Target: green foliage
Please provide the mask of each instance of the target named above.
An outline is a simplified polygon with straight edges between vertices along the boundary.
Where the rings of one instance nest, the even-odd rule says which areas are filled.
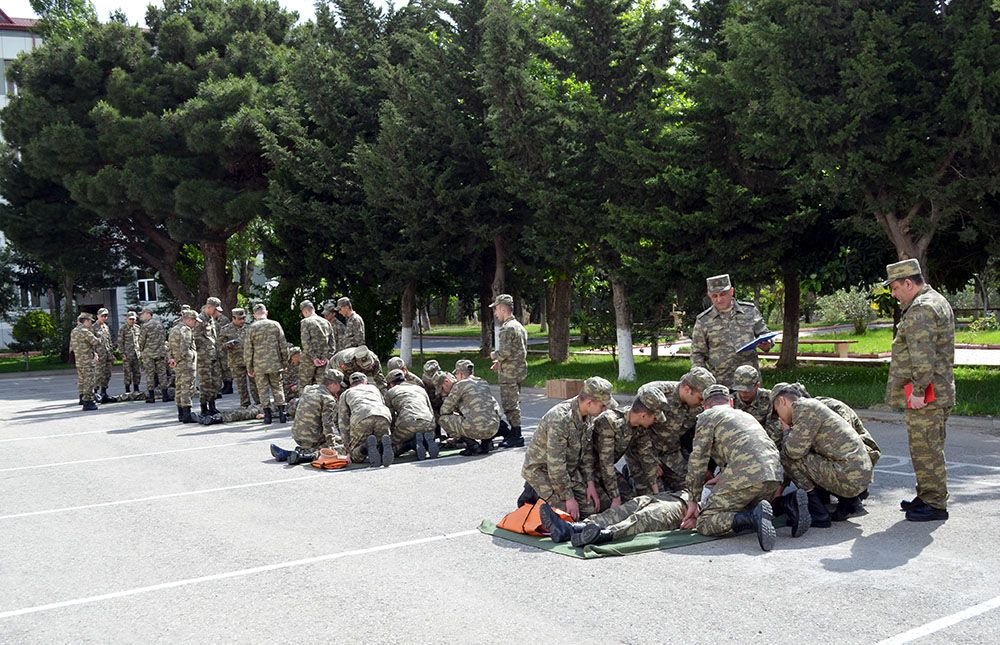
[[[47,41],[61,40],[83,36],[87,30],[97,24],[97,15],[93,4],[88,0],[30,0],[29,4],[34,12],[41,17],[34,29]]]
[[[862,335],[867,331],[868,323],[876,318],[876,312],[870,297],[870,292],[856,287],[852,287],[846,290],[840,289],[829,295],[819,298],[817,304],[822,320],[828,323],[837,323],[847,321],[853,323],[855,334]]]
[[[17,273],[14,266],[14,255],[11,249],[6,246],[0,249],[0,320],[9,320],[10,312],[18,305],[17,282]]]
[[[970,323],[968,328],[970,332],[977,333],[981,332],[996,331],[1000,330],[1000,322],[998,322],[996,315],[991,313],[991,314],[974,320]]]
[[[13,337],[17,342],[16,348],[12,347],[16,351],[27,352],[40,350],[45,342],[56,334],[56,326],[52,318],[48,313],[38,310],[32,310],[25,313],[18,318],[11,331]]]

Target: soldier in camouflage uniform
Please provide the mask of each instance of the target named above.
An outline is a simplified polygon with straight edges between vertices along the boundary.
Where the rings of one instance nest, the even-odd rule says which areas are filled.
[[[447,395],[441,407],[438,422],[443,432],[451,438],[460,439],[466,446],[460,455],[471,456],[488,453],[492,448],[492,438],[496,435],[500,422],[500,410],[487,382],[473,375],[474,365],[470,360],[462,359],[456,362],[454,378],[442,378],[443,390]]]
[[[399,455],[411,449],[415,450],[418,460],[424,460],[428,455],[435,459],[440,452],[434,434],[436,424],[430,401],[423,386],[407,382],[401,369],[390,370],[388,377],[388,389],[385,395],[385,403],[392,413],[391,433],[395,455]]]
[[[244,338],[244,358],[248,371],[248,376],[256,381],[259,399],[264,408],[264,424],[272,423],[273,408],[277,408],[280,423],[287,422],[286,401],[280,373],[285,370],[289,360],[289,349],[280,323],[268,319],[266,306],[262,303],[256,303],[253,308],[255,322],[251,325]]]
[[[305,300],[300,303],[300,310],[302,317],[300,324],[300,334],[303,354],[299,368],[298,383],[301,388],[317,383],[323,377],[330,355],[329,349],[333,332],[332,328],[329,322],[316,314],[314,305],[310,300]]]
[[[387,362],[386,368],[390,372],[394,370],[399,370],[403,373],[405,382],[422,387],[424,387],[424,382],[421,378],[410,372],[401,358],[397,356],[392,356]]]
[[[299,382],[299,369],[302,363],[302,349],[296,346],[291,346],[288,350],[288,362],[285,370],[281,373],[282,386],[286,401],[299,396],[301,390]]]
[[[859,435],[867,451],[873,467],[876,465],[880,457],[880,448],[855,411],[845,403],[836,399],[829,397],[814,397],[819,401],[835,412],[851,425]],[[808,393],[804,393],[804,396],[809,397]]]
[[[200,387],[200,397],[201,414],[214,414],[218,413],[215,402],[219,397],[222,386],[222,375],[218,352],[218,336],[214,318],[206,312],[213,309],[210,304],[206,304],[202,311],[201,315],[197,317],[198,323],[192,330],[198,355],[197,370]]]
[[[124,384],[125,393],[139,390],[141,375],[138,345],[138,333],[140,328],[136,325],[137,317],[136,312],[129,312],[126,317],[126,323],[120,327],[117,339],[117,347],[122,357]]]
[[[650,429],[650,434],[659,465],[660,490],[682,490],[687,470],[687,456],[697,417],[702,410],[702,390],[715,383],[714,376],[704,368],[694,368],[683,376],[679,382],[667,381],[656,381],[645,384],[638,389],[637,396],[645,406],[657,413],[657,421]]]
[[[286,451],[275,445],[271,444],[271,454],[278,461],[286,461],[291,465],[306,462],[311,462],[318,457],[320,448],[333,448],[340,454],[346,454],[345,446],[337,426],[338,397],[342,394],[344,376],[338,369],[324,370],[321,383],[305,386],[299,399],[291,432],[296,445],[294,450]]]
[[[384,394],[386,390],[385,376],[382,371],[380,362],[377,356],[365,346],[363,345],[358,347],[350,347],[340,351],[332,359],[336,366],[347,374],[358,372],[365,374],[369,383],[374,385]]]
[[[168,342],[168,362],[175,371],[175,394],[178,411],[178,420],[182,423],[190,423],[198,420],[191,415],[191,402],[194,384],[194,380],[197,364],[200,359],[196,349],[195,330],[202,323],[195,312],[189,309],[181,311],[180,318],[181,324],[175,325],[170,331]],[[206,414],[206,406],[202,402],[202,413]]]
[[[98,409],[94,402],[94,387],[99,340],[92,331],[93,317],[90,313],[80,313],[77,319],[77,325],[70,334],[70,349],[74,355],[78,384],[79,403],[85,411],[92,411]]]
[[[543,498],[548,504],[564,509],[576,520],[589,516],[608,504],[611,500],[601,500],[596,486],[591,421],[610,407],[614,407],[611,383],[600,377],[591,377],[585,381],[581,392],[578,396],[559,403],[545,413],[526,452],[522,473],[527,484],[519,502]]]
[[[248,377],[247,368],[244,357],[244,337],[250,326],[246,324],[246,311],[241,308],[233,308],[232,313],[232,320],[219,330],[219,349],[226,357],[226,362],[229,366],[230,374],[239,395],[241,407],[250,407],[252,398],[253,403],[259,403],[255,382]]]
[[[154,388],[158,386],[161,390],[164,403],[171,400],[168,393],[168,383],[166,371],[166,335],[162,324],[152,316],[152,309],[144,308],[140,314],[141,324],[138,336],[138,343],[139,355],[145,376],[147,392],[146,403],[154,403]]]
[[[356,372],[350,375],[350,389],[341,394],[337,408],[337,425],[344,437],[352,462],[360,462],[366,458],[371,467],[388,466],[394,461],[394,455],[390,427],[392,418],[390,410],[386,407],[381,393],[375,386],[368,384],[367,377],[362,372]]]
[[[953,371],[955,322],[954,313],[946,298],[925,283],[918,260],[907,260],[887,266],[887,284],[903,311],[892,347],[891,361],[885,401],[892,406],[905,409],[911,461],[916,475],[916,498],[900,503],[909,521],[942,521],[947,519],[947,474],[944,449],[947,420],[955,404],[956,392]],[[912,394],[907,402],[903,389],[907,386],[912,387]],[[926,394],[932,386],[934,395],[932,402]]]
[[[524,445],[521,427],[520,393],[521,385],[527,376],[527,332],[513,314],[513,298],[507,294],[499,294],[490,306],[493,310],[495,320],[502,325],[499,330],[498,348],[490,354],[493,361],[492,369],[497,372],[500,391],[501,404],[510,429],[500,445],[504,448],[519,447]]]
[[[99,342],[97,347],[98,357],[95,378],[95,390],[99,389],[100,393],[99,403],[108,403],[112,401],[107,392],[107,388],[109,384],[114,360],[114,344],[111,331],[107,323],[109,312],[107,308],[100,308],[97,314],[97,319],[90,330],[97,337]]]
[[[781,453],[785,473],[797,486],[808,494],[809,507],[813,527],[825,528],[831,526],[831,515],[827,512],[823,497],[823,490],[838,496],[838,507],[832,518],[839,521],[862,511],[861,495],[872,482],[873,468],[866,448],[856,430],[838,414],[817,400],[805,398],[797,385],[780,383],[771,390],[774,408],[786,430]]]
[[[324,319],[331,325],[331,335],[329,339],[329,344],[327,356],[331,356],[344,349],[343,342],[343,335],[345,328],[343,324],[339,319],[340,315],[335,302],[328,302],[324,305],[322,314]]]
[[[599,545],[628,538],[642,533],[668,531],[679,529],[687,508],[686,492],[667,492],[650,495],[643,495],[588,517],[581,522],[570,523],[561,519],[547,503],[540,508],[540,515],[543,525],[548,531],[553,542],[571,541],[574,547],[583,547],[590,544]]]
[[[437,377],[441,372],[438,361],[434,360],[430,360],[424,363],[421,379],[430,399],[436,418],[439,416],[444,397],[443,393],[439,388],[437,384]]]
[[[128,392],[111,397],[112,402],[145,402],[145,394],[138,391],[134,391],[132,392]]]
[[[343,332],[342,347],[338,345],[338,350],[353,347],[366,346],[364,321],[361,316],[354,311],[350,299],[346,297],[342,297],[337,302],[338,312],[343,319],[344,328]]]
[[[222,311],[222,303],[220,299],[215,297],[209,297],[206,301],[205,312],[214,322],[215,330],[217,339],[223,328],[229,325],[231,321]],[[219,370],[221,381],[220,395],[233,394],[233,376],[226,356],[221,347],[221,344],[217,344],[216,355],[219,366]]]
[[[736,368],[743,364],[758,367],[756,348],[737,354],[736,349],[768,331],[762,316],[753,303],[734,300],[734,291],[728,274],[707,278],[708,294],[714,305],[698,315],[692,332],[691,361],[693,367],[706,367],[712,372],[718,382],[728,387],[732,386]],[[770,341],[759,346],[766,351],[773,345]]]
[[[736,369],[732,388],[734,408],[748,413],[756,419],[763,427],[776,446],[780,449],[783,436],[780,421],[773,411],[770,390],[761,387],[761,379],[759,371],[755,367],[748,365],[742,365]]]
[[[656,413],[651,410],[637,397],[629,408],[615,408],[607,410],[594,419],[592,431],[595,454],[595,469],[598,481],[610,499],[612,508],[620,506],[623,500],[631,499],[635,493],[644,494],[660,492],[657,477],[658,460],[652,444],[649,429],[656,421]],[[634,484],[625,479],[615,466],[622,457],[626,458]]]

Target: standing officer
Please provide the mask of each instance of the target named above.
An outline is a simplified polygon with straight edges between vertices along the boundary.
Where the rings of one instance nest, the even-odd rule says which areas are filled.
[[[140,328],[136,325],[137,317],[136,312],[129,312],[126,317],[126,323],[120,328],[117,341],[118,349],[122,357],[124,380],[124,391],[127,393],[133,390],[138,393],[141,377],[138,343],[138,333]]]
[[[193,329],[194,340],[198,355],[197,366],[198,378],[200,385],[200,397],[201,414],[218,414],[215,402],[220,395],[222,377],[221,368],[217,352],[217,332],[213,316],[208,312],[216,310],[210,303],[206,303],[197,319],[198,323]],[[182,322],[186,325],[188,318],[182,318]]]
[[[139,355],[145,373],[147,390],[146,403],[155,403],[154,387],[158,385],[161,389],[164,403],[173,399],[169,395],[165,360],[166,352],[166,333],[159,321],[153,318],[152,309],[144,308],[139,316],[142,322],[138,335]]]
[[[519,397],[521,385],[527,375],[527,332],[513,314],[513,298],[507,294],[499,294],[490,306],[493,310],[495,320],[500,324],[498,348],[490,354],[493,361],[492,369],[497,371],[500,392],[501,404],[510,429],[499,446],[506,448],[524,446],[521,427],[521,415]]]
[[[256,381],[259,399],[264,409],[264,424],[272,423],[272,405],[277,408],[280,423],[287,422],[284,392],[280,373],[286,368],[289,358],[289,349],[280,323],[267,319],[267,307],[262,303],[256,303],[253,308],[254,322],[245,336],[244,358],[248,371],[248,376]]]
[[[912,259],[888,265],[886,284],[902,307],[902,315],[892,347],[891,361],[885,402],[897,407],[905,407],[911,459],[916,476],[917,496],[912,500],[900,503],[910,521],[941,521],[947,519],[947,475],[944,451],[947,419],[955,404],[954,359],[954,313],[946,299],[925,283],[918,260]],[[912,395],[907,398],[904,393],[905,386],[912,386]]]
[[[93,317],[90,313],[80,313],[77,319],[77,325],[72,331],[70,337],[70,349],[74,354],[78,380],[79,401],[85,411],[92,411],[98,409],[94,402],[94,386],[96,363],[99,357],[98,350],[99,340],[92,331]]]
[[[245,408],[251,406],[251,397],[255,403],[259,403],[254,381],[249,379],[244,356],[244,343],[245,335],[249,327],[246,323],[246,311],[241,308],[233,308],[232,313],[232,321],[221,329],[219,336],[220,350],[226,355],[231,375],[236,385],[240,400],[240,406]]]
[[[112,335],[107,322],[109,315],[109,310],[105,308],[100,308],[97,315],[97,322],[93,324],[91,330],[99,341],[97,350],[98,354],[97,369],[95,379],[95,388],[100,388],[100,403],[108,403],[112,400],[108,395],[107,390],[110,380],[114,357]]]
[[[222,311],[222,303],[220,299],[216,297],[209,297],[206,302],[205,313],[214,321],[216,336],[218,337],[219,333],[225,326],[229,325],[231,321]],[[216,359],[219,365],[219,370],[221,381],[220,395],[233,394],[233,377],[228,362],[222,352],[221,348],[217,348],[216,355]]]
[[[201,322],[194,310],[186,309],[181,311],[180,318],[180,324],[174,325],[170,331],[168,339],[168,362],[175,373],[175,396],[178,409],[178,420],[182,423],[191,423],[199,420],[192,417],[191,410],[191,403],[195,373],[199,359],[196,349],[196,342],[193,331]],[[206,403],[202,400],[201,407],[204,416],[206,409]]]
[[[300,332],[302,352],[302,356],[299,368],[298,383],[300,390],[321,380],[330,356],[329,347],[333,331],[329,322],[316,314],[314,304],[308,300],[303,300],[300,304],[302,319],[300,323]]]
[[[707,278],[708,295],[712,302],[712,306],[698,315],[692,333],[691,363],[693,367],[707,367],[716,378],[717,382],[728,387],[733,385],[735,369],[741,365],[758,366],[756,349],[737,353],[739,347],[768,331],[762,316],[753,303],[735,300],[729,274],[724,274]],[[766,352],[772,345],[771,341],[760,345]]]
[[[343,340],[343,347],[338,346],[338,350],[350,347],[359,347],[366,344],[365,337],[365,329],[364,322],[361,316],[354,311],[351,301],[348,297],[341,297],[337,303],[337,308],[345,326]]]

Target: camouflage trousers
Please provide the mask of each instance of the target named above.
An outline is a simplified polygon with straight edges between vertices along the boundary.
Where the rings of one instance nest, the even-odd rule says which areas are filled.
[[[221,364],[216,354],[211,352],[204,352],[198,355],[197,366],[197,371],[200,388],[200,400],[207,403],[217,399],[222,386]]]
[[[166,360],[162,357],[151,358],[143,357],[140,359],[145,377],[147,389],[154,389],[154,387],[165,388],[168,384],[166,366]]]
[[[365,460],[367,456],[367,437],[373,435],[380,440],[382,436],[390,434],[390,420],[383,417],[373,415],[359,421],[352,421],[346,442],[352,462],[358,463]]]
[[[521,389],[521,383],[516,381],[501,381],[499,384],[501,406],[508,423],[512,427],[521,427],[520,391]]]
[[[221,377],[223,381],[233,381],[233,372],[231,367],[228,361],[220,355],[218,359],[220,367]]]
[[[487,423],[473,421],[458,414],[440,415],[438,422],[441,428],[450,438],[467,438],[477,440],[492,439],[497,433],[499,425],[491,420]]]
[[[925,408],[918,410],[907,409],[906,418],[911,459],[916,477],[916,490],[919,497],[929,506],[939,509],[946,509],[948,500],[947,477],[944,449],[946,434],[946,424],[952,408]]]
[[[263,413],[263,409],[259,406],[251,406],[247,407],[242,407],[223,411],[218,414],[211,416],[222,423],[230,423],[254,420],[261,417]]]
[[[731,531],[735,514],[752,508],[762,501],[771,500],[781,484],[781,481],[748,482],[739,478],[728,479],[724,474],[712,491],[707,502],[697,518],[696,529],[701,534],[711,536],[725,535]]]
[[[286,399],[287,410],[286,411],[289,418],[294,418],[300,398],[296,396],[296,397]]]
[[[122,393],[111,398],[116,402],[136,402],[140,401],[144,402],[146,397],[144,393],[137,391],[126,393]]]
[[[326,370],[326,366],[315,366],[313,363],[313,358],[303,355],[301,361],[298,367],[298,386],[301,389],[309,385],[320,383]]]
[[[99,358],[97,362],[94,387],[101,388],[107,388],[110,382],[112,366],[114,358],[112,353],[108,352],[99,352]]]
[[[178,363],[175,368],[175,402],[178,407],[190,407],[194,390],[194,381],[196,368],[196,364],[186,364]],[[206,403],[208,401],[203,399]]]
[[[586,497],[586,482],[572,481],[572,488],[573,495],[580,509],[580,521],[599,511]],[[544,500],[554,507],[565,510],[565,500],[558,497],[553,490],[549,481],[545,478],[534,482],[529,482],[534,489],[539,498]],[[602,486],[596,486],[601,509],[610,508],[610,500]]]
[[[247,407],[251,405],[251,399],[253,404],[259,404],[260,402],[254,379],[249,378],[245,365],[229,364],[228,366],[230,371],[231,377],[239,397],[241,407]]]
[[[660,490],[682,490],[685,485],[687,470],[688,457],[684,450],[679,449],[668,452],[661,452],[659,455],[659,460],[663,473],[659,478]]]
[[[310,423],[294,423],[291,430],[291,437],[297,446],[307,449],[316,450],[327,447],[334,448],[340,453],[344,453],[344,448],[341,437],[337,434],[333,435],[328,435],[324,433],[322,422],[321,418],[316,418]]]
[[[435,429],[436,425],[433,420],[427,421],[416,419],[399,419],[397,418],[391,426],[391,432],[394,450],[398,454],[400,453],[404,443],[410,442],[412,444],[413,439],[417,433],[433,433]]]
[[[93,401],[94,397],[94,393],[96,370],[95,360],[79,360],[79,357],[76,362],[76,368],[78,380],[78,393],[84,401]]]
[[[122,361],[124,384],[127,388],[134,386],[134,389],[139,389],[141,378],[141,366],[139,358],[136,356],[123,355]]]
[[[795,460],[782,459],[782,465],[786,475],[801,489],[810,491],[817,486],[826,490],[840,498],[857,496],[871,485],[873,470],[867,450],[847,460],[832,460],[813,452],[808,453],[803,459]]]
[[[655,495],[641,496],[628,500],[617,508],[609,509],[591,516],[586,520],[613,532],[614,539],[618,540],[644,533],[678,529],[686,511],[686,502],[675,494],[669,493],[661,493]]]
[[[272,408],[272,396],[273,398],[273,405],[279,407],[285,405],[285,396],[280,372],[274,372],[270,373],[256,373],[254,378],[257,390],[259,402],[265,408]]]

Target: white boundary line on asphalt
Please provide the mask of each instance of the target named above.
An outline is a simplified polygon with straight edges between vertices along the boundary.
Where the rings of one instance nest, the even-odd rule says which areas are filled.
[[[478,528],[453,533],[433,536],[372,547],[340,552],[302,559],[243,569],[194,578],[190,578],[103,594],[84,597],[14,610],[0,612],[0,620],[75,606],[90,604],[169,589],[191,586],[204,583],[249,576],[267,572],[316,564],[355,556],[359,556],[467,536],[479,533]]]
[[[901,645],[909,643],[990,611],[1000,608],[1000,595],[993,598],[947,616],[935,620],[879,642],[878,645]]]
[[[94,463],[168,454],[179,453],[243,445],[250,445],[266,441],[274,441],[273,437],[254,439],[246,441],[218,444],[152,452],[122,455],[100,458],[71,461],[5,468],[0,469],[0,473],[21,471],[72,465]]]
[[[38,436],[29,436],[10,438],[0,439],[0,443],[14,442],[19,441],[35,440],[59,438],[82,436],[110,432],[106,429],[97,430],[80,432]]]

